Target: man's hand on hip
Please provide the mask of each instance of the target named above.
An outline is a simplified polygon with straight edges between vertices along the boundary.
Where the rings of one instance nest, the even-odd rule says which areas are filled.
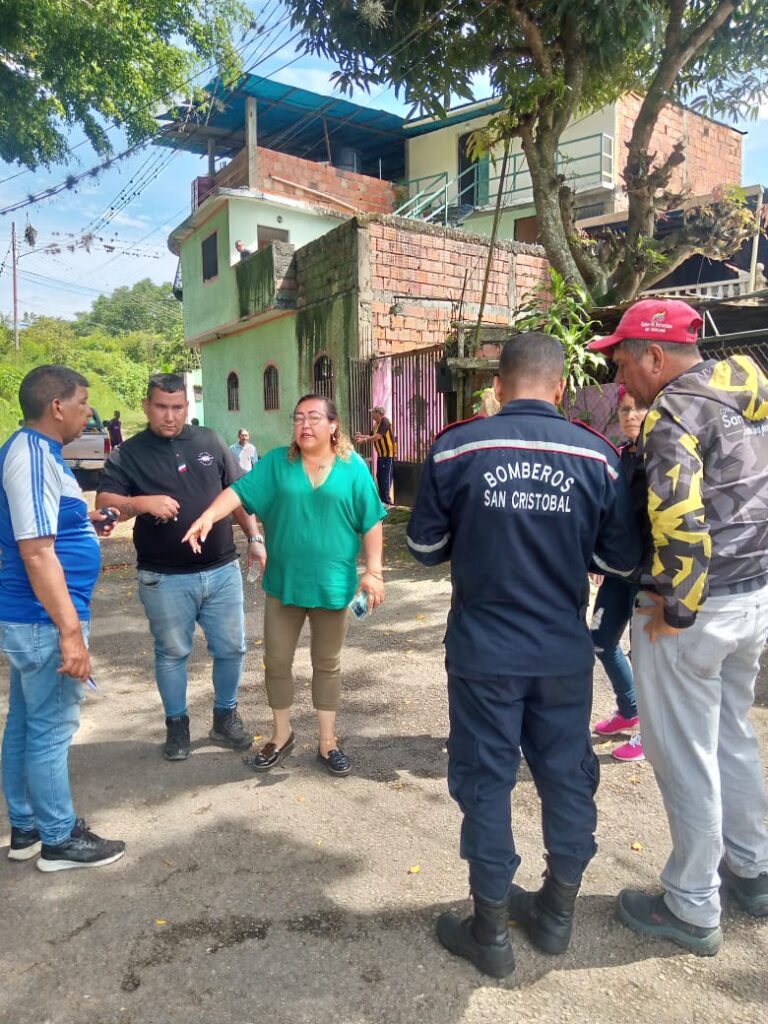
[[[638,614],[648,617],[648,621],[644,628],[650,639],[654,644],[660,637],[677,635],[682,631],[667,624],[664,618],[664,601],[660,594],[647,593],[647,597],[653,601],[653,605],[637,607]]]

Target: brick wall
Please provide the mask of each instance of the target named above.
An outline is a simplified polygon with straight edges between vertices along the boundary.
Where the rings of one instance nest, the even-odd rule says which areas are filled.
[[[688,191],[693,195],[707,195],[723,185],[737,185],[741,183],[742,165],[742,136],[738,131],[675,105],[668,105],[661,113],[651,141],[650,152],[657,154],[657,162],[666,157],[679,140],[685,143],[685,161],[674,169],[669,188],[674,192]],[[616,110],[617,124],[616,153],[619,177],[624,173],[627,157],[627,146],[641,103],[641,98],[633,93],[618,101]]]
[[[460,317],[471,320],[479,311],[488,252],[488,239],[461,231],[434,227],[423,223],[391,218],[365,218],[361,225],[361,268],[369,267],[367,279],[360,279],[361,356],[401,351],[443,343],[453,321]],[[483,320],[490,323],[509,324],[513,309],[523,301],[534,285],[546,279],[548,265],[540,247],[507,242],[494,247]]]
[[[391,213],[395,208],[395,192],[392,182],[360,174],[264,148],[257,147],[258,189],[302,201],[320,208],[347,213]],[[217,173],[215,180],[216,187],[242,188],[247,184],[246,151],[242,150]]]

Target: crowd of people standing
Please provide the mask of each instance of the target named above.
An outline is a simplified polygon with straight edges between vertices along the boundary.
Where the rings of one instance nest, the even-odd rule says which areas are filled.
[[[445,639],[449,713],[448,788],[462,811],[461,855],[468,863],[473,913],[440,915],[436,933],[443,946],[491,976],[504,977],[516,966],[507,923],[515,919],[545,953],[567,950],[583,875],[595,853],[599,765],[589,737],[595,652],[616,691],[616,712],[593,727],[598,735],[630,734],[625,759],[648,756],[664,799],[673,846],[657,894],[623,890],[617,904],[620,920],[642,935],[670,940],[699,955],[714,955],[721,946],[720,889],[726,886],[744,912],[768,917],[768,808],[758,747],[748,716],[768,624],[768,381],[748,357],[704,361],[697,346],[702,319],[682,301],[644,300],[629,308],[614,333],[591,343],[617,364],[620,421],[628,442],[621,449],[561,415],[565,362],[559,341],[539,332],[514,336],[502,347],[494,390],[499,409],[447,428],[431,446],[408,529],[409,550],[423,564],[451,563],[452,596]],[[97,533],[110,535],[114,519],[134,520],[140,595],[154,642],[156,680],[165,716],[165,759],[182,762],[192,753],[186,670],[196,624],[201,625],[212,657],[212,740],[245,752],[254,740],[237,707],[245,646],[242,581],[230,516],[247,537],[248,564],[263,570],[266,695],[274,719],[270,740],[245,760],[253,772],[270,772],[292,753],[293,663],[300,630],[309,621],[318,763],[332,776],[349,775],[355,758],[337,739],[342,653],[351,601],[372,612],[384,601],[382,525],[391,496],[392,433],[383,407],[372,409],[372,439],[383,467],[376,484],[344,433],[335,405],[323,395],[304,395],[293,410],[290,442],[258,457],[244,428],[230,449],[214,431],[190,424],[182,377],[164,373],[151,377],[144,405],[147,427],[118,445],[107,461],[92,513],[61,456],[61,447],[82,431],[89,412],[86,379],[65,367],[47,366],[28,373],[19,394],[26,424],[0,448],[0,547],[0,644],[10,664],[10,703],[3,743],[3,786],[11,824],[10,859],[36,861],[46,871],[110,864],[124,855],[125,843],[98,837],[73,810],[66,756],[77,726],[82,687],[92,681],[87,641],[90,598],[99,570]],[[513,882],[520,860],[514,840],[511,796],[522,755],[528,763],[541,801],[546,872],[540,890],[528,892]],[[589,626],[589,574],[604,577]],[[631,665],[620,647],[621,635],[632,620]],[[366,568],[358,578],[357,561],[361,545]]]

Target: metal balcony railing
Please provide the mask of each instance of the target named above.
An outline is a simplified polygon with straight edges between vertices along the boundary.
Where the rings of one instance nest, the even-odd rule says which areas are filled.
[[[495,167],[486,159],[477,161],[450,182],[445,171],[406,182],[410,197],[395,211],[395,215],[445,224],[458,224],[472,211],[494,208],[501,183],[502,191],[502,207],[522,206],[533,202],[533,185],[524,153],[510,155],[503,184],[500,173],[493,174]],[[615,188],[613,138],[604,132],[567,141],[557,153],[556,169],[575,192],[582,193],[595,189],[611,190]]]

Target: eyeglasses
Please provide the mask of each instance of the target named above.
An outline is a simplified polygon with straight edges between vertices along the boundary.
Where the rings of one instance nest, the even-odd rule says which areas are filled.
[[[647,410],[633,406],[619,406],[618,410],[619,414],[628,415],[634,413],[640,416],[644,416],[646,411]]]
[[[313,426],[318,424],[323,420],[328,419],[327,415],[314,412],[307,414],[297,413],[293,414],[292,419],[293,423],[297,425],[303,424],[306,422]]]

